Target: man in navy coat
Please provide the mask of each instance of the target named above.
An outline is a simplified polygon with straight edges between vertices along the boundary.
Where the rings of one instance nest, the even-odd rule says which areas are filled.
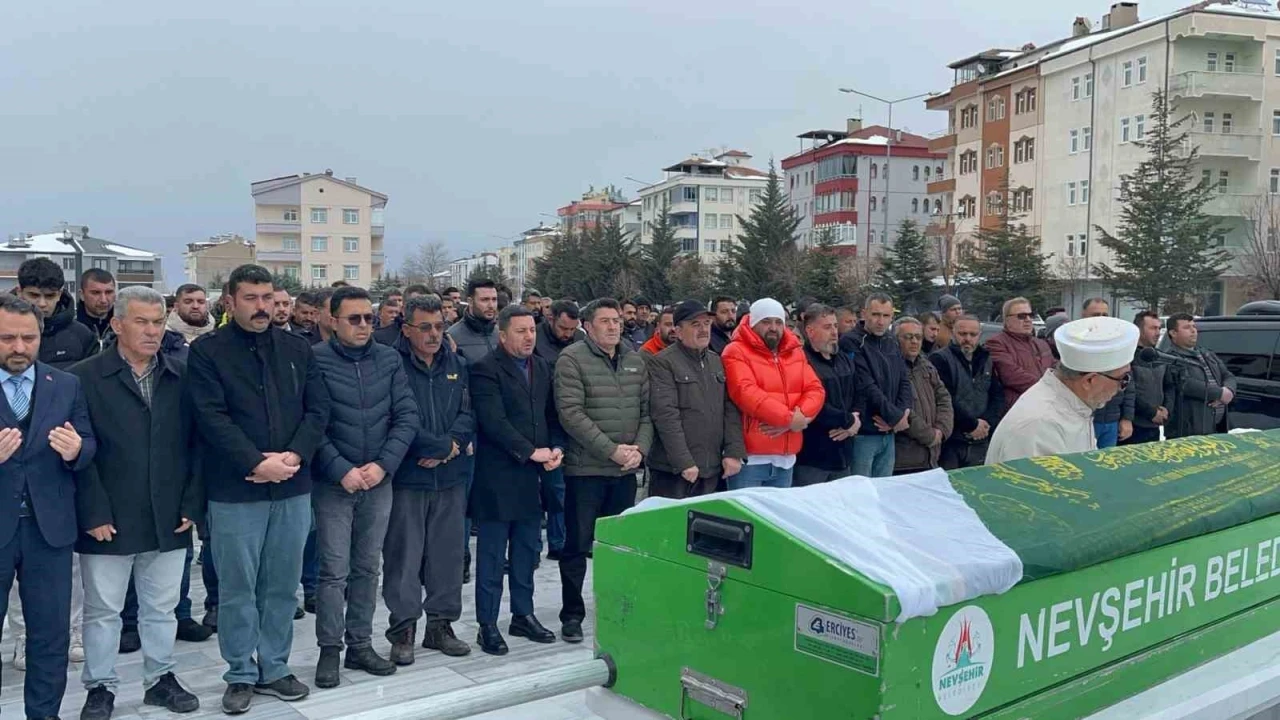
[[[87,468],[95,455],[96,444],[79,378],[38,361],[43,320],[31,304],[16,296],[0,296],[0,381],[6,402],[0,403],[0,601],[7,605],[9,593],[16,576],[27,628],[27,669],[23,694],[27,718],[57,717],[67,681],[73,546],[77,538],[74,472]]]

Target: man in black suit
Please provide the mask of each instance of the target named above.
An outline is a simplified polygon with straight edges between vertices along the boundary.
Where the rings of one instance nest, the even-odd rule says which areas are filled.
[[[533,314],[521,305],[509,305],[498,315],[499,347],[471,367],[472,402],[478,428],[475,479],[469,502],[471,517],[478,525],[476,612],[480,629],[476,641],[487,654],[502,655],[509,650],[496,624],[503,591],[503,565],[509,549],[512,618],[508,633],[542,643],[554,643],[556,635],[541,625],[533,613],[533,569],[539,555],[540,527],[544,501],[554,506],[554,494],[542,492],[541,474],[557,470],[563,459],[563,435],[556,412],[550,365],[535,355],[536,325]]]
[[[69,643],[73,545],[78,535],[74,501],[75,485],[73,473],[89,466],[96,452],[96,444],[79,378],[37,361],[42,337],[42,317],[32,305],[18,297],[0,296],[0,380],[6,401],[0,404],[0,505],[0,602],[6,603],[16,575],[27,628],[24,703],[28,718],[56,718],[66,687]]]

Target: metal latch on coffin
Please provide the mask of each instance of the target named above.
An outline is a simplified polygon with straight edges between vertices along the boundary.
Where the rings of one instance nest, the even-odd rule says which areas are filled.
[[[705,594],[706,618],[706,627],[709,631],[717,626],[719,616],[723,614],[724,610],[721,604],[721,597],[720,588],[727,574],[726,566],[713,562],[709,562],[707,575],[708,587]]]
[[[686,667],[681,672],[682,695],[680,706],[680,720],[689,720],[686,709],[689,700],[741,720],[747,705],[747,694],[745,690],[728,684]]]

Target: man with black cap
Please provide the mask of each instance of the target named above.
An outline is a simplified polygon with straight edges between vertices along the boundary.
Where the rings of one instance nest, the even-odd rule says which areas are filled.
[[[671,309],[671,318],[674,322],[674,341],[649,359],[650,409],[655,435],[648,462],[651,495],[680,499],[714,492],[720,479],[737,475],[746,456],[740,413],[727,394],[723,364],[718,356],[709,350],[713,314],[698,300],[684,300]]]
[[[952,342],[955,322],[964,315],[964,309],[960,300],[953,295],[945,294],[938,299],[938,311],[941,321],[932,349],[937,350],[944,349]]]

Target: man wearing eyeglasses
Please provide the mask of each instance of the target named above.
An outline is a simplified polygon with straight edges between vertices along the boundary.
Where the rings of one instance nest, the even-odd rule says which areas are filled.
[[[1134,324],[1110,317],[1093,317],[1066,323],[1055,332],[1055,341],[1061,356],[1061,362],[1024,393],[997,427],[987,453],[987,464],[995,464],[1023,458],[1082,452],[1097,449],[1092,415],[1129,386],[1130,366],[1140,334]]]
[[[377,601],[379,562],[392,508],[391,477],[395,475],[418,433],[421,418],[398,351],[372,340],[374,313],[368,292],[358,287],[340,287],[329,300],[334,332],[329,342],[315,347],[316,361],[331,399],[329,424],[314,458],[318,481],[312,492],[319,571],[316,604],[316,637],[321,650],[315,677],[317,687],[330,688],[339,685],[339,652],[346,643],[345,668],[380,676],[394,674],[396,665],[372,649],[372,620]]]
[[[1040,381],[1046,371],[1055,365],[1053,353],[1046,341],[1035,337],[1033,320],[1035,316],[1031,304],[1026,298],[1018,297],[1005,302],[1002,309],[1004,330],[989,339],[986,343],[997,377],[1005,390],[1005,407],[1011,408],[1023,394]]]

